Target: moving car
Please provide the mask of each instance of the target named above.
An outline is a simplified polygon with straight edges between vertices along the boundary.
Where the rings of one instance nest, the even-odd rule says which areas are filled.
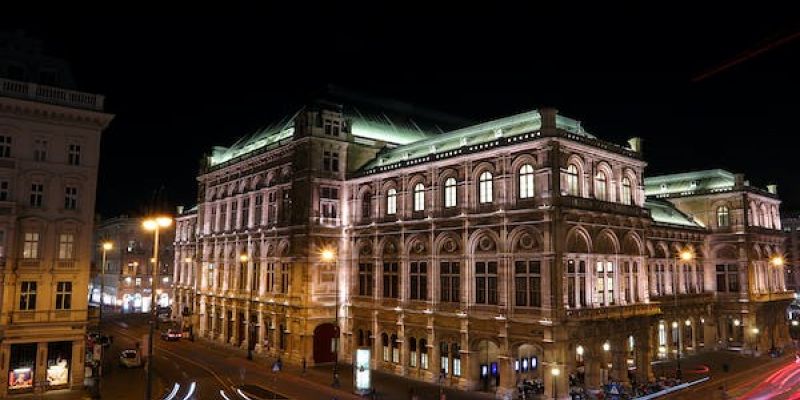
[[[132,349],[128,349],[122,351],[119,358],[119,362],[121,366],[129,368],[142,367],[142,361],[140,356],[137,350]]]
[[[182,336],[182,334],[180,331],[173,329],[169,329],[166,331],[162,332],[162,339],[164,340],[171,341],[175,341],[179,340]]]

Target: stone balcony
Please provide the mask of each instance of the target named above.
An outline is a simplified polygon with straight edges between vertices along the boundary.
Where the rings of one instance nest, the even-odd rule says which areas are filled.
[[[795,299],[795,291],[780,291],[782,292],[762,293],[750,293],[750,301],[757,302],[784,301],[791,301]]]
[[[70,90],[44,85],[28,82],[24,82],[0,78],[0,96],[10,97],[77,108],[102,111],[104,106],[104,96],[100,95]]]
[[[635,317],[657,315],[662,312],[658,304],[650,303],[641,303],[643,304],[619,305],[604,307],[569,309],[565,310],[564,315],[566,320],[571,321],[602,320],[607,319],[621,319]]]

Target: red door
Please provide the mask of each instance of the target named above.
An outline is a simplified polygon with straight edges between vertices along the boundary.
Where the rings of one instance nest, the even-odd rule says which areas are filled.
[[[326,323],[318,326],[317,327],[314,332],[314,347],[313,352],[315,364],[334,362],[335,360],[335,354],[333,340],[336,336],[336,327],[332,324]]]

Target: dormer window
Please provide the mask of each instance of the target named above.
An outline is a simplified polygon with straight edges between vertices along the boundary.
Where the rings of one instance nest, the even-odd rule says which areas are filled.
[[[689,187],[691,189],[695,189],[697,186],[697,180],[694,180],[690,182]]]
[[[666,183],[662,183],[660,186],[660,190],[663,192],[666,192],[667,190],[667,185]]]
[[[323,124],[324,130],[324,134],[328,136],[334,136],[338,137],[340,132],[340,122],[335,120],[325,119]]]

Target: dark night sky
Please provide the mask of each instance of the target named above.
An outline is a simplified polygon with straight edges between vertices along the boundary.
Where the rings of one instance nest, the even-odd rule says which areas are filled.
[[[213,145],[224,145],[289,111],[328,82],[480,120],[549,105],[580,121],[597,137],[622,144],[631,136],[643,136],[648,175],[708,168],[723,168],[746,173],[752,184],[778,183],[785,210],[800,209],[800,189],[793,173],[798,151],[793,147],[800,89],[800,39],[773,48],[695,83],[691,79],[733,58],[800,31],[795,12],[772,7],[717,10],[616,8],[584,9],[576,3],[569,9],[523,9],[459,10],[459,15],[411,8],[375,10],[368,16],[354,10],[250,12],[238,17],[128,17],[46,18],[0,17],[0,30],[22,29],[44,41],[46,52],[69,60],[81,90],[106,94],[108,111],[118,115],[103,137],[98,193],[98,211],[104,216],[140,212],[162,185],[171,204],[194,204],[198,160]]]

